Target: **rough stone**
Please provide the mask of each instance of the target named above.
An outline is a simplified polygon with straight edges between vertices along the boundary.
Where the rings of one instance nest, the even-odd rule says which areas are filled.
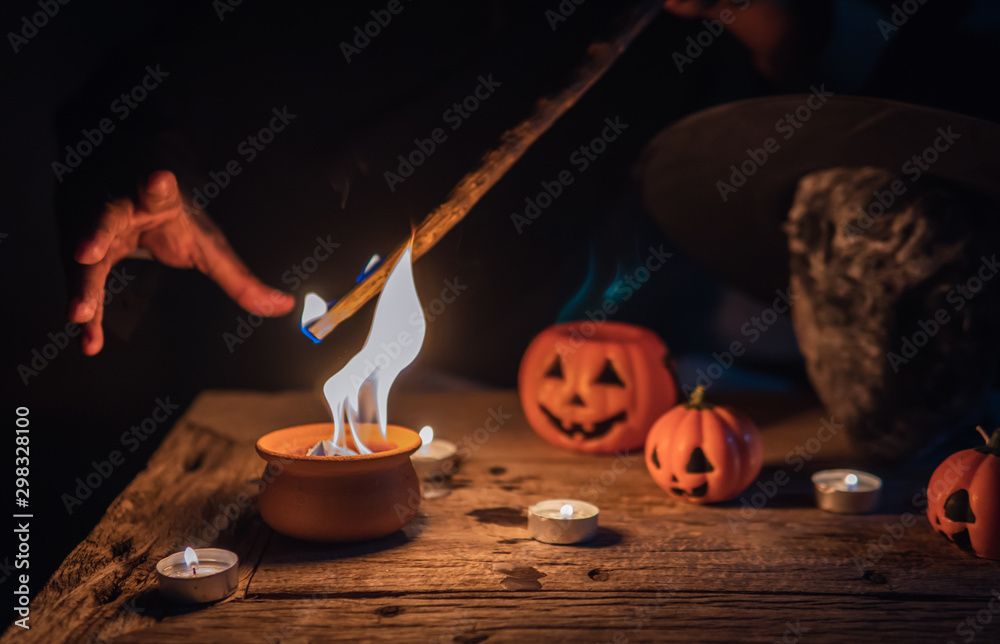
[[[812,384],[830,414],[845,425],[858,452],[884,461],[908,458],[950,430],[969,431],[983,418],[1000,347],[1000,279],[995,279],[1000,248],[996,207],[960,190],[925,177],[919,181],[876,167],[826,169],[808,174],[800,180],[786,226],[789,237],[794,325]]]

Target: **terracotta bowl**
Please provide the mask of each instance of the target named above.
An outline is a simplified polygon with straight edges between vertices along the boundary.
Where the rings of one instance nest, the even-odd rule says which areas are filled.
[[[331,438],[334,430],[333,423],[320,423],[286,428],[272,432],[257,440],[256,451],[266,462],[258,502],[261,514],[266,523],[279,533],[300,539],[329,542],[363,541],[386,536],[405,526],[418,512],[420,501],[419,482],[409,456],[420,447],[421,441],[417,433],[407,428],[389,425],[387,429],[387,441],[382,441],[377,425],[361,425],[361,439],[374,453],[369,455],[328,457],[305,455],[316,442]],[[349,437],[348,445],[353,448],[353,441]]]

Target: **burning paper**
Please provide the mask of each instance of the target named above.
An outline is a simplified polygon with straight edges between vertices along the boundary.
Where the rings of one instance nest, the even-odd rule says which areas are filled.
[[[306,328],[315,320],[323,315],[327,310],[327,304],[325,300],[316,294],[311,292],[306,295],[304,301],[302,315],[300,324],[302,328]]]
[[[347,364],[344,368],[326,381],[323,390],[335,427],[334,433],[330,440],[319,442],[309,450],[308,455],[342,456],[373,453],[359,435],[359,424],[364,423],[378,424],[382,438],[386,439],[387,400],[391,386],[401,371],[411,364],[419,352],[425,336],[426,323],[413,280],[411,247],[408,246],[388,277],[377,304],[370,332],[364,346]],[[348,446],[347,430],[349,430],[356,450]]]

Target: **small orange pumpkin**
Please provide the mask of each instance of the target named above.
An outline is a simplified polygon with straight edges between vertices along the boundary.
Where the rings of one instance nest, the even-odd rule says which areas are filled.
[[[740,413],[723,406],[715,406],[704,401],[704,387],[698,386],[692,394],[690,401],[669,411],[654,424],[647,438],[645,452],[647,467],[655,482],[674,497],[701,504],[725,501],[739,496],[759,475],[763,462],[763,448],[758,430],[752,422]]]
[[[1000,427],[989,437],[981,427],[976,427],[986,441],[986,445],[960,451],[948,457],[935,470],[928,485],[928,504],[927,515],[932,527],[962,549],[974,551],[980,557],[1000,560]]]
[[[602,324],[581,320],[552,326],[537,335],[525,352],[519,369],[518,386],[522,406],[529,424],[543,438],[554,445],[588,453],[612,453],[641,447],[653,422],[677,402],[676,383],[666,363],[668,349],[654,332],[635,325],[609,321]]]

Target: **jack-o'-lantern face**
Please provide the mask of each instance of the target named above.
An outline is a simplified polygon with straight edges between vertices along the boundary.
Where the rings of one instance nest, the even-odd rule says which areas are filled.
[[[642,445],[649,428],[657,417],[677,402],[675,381],[665,363],[668,350],[654,333],[640,327],[621,323],[607,322],[599,326],[591,322],[576,322],[551,327],[536,337],[525,353],[519,373],[519,389],[525,414],[534,430],[551,443],[583,452],[606,453],[634,448]]]
[[[677,473],[670,473],[670,483],[668,491],[674,496],[680,498],[688,497],[692,500],[700,500],[708,494],[708,478],[707,474],[715,472],[715,467],[706,456],[701,447],[694,447],[691,451],[683,471],[685,475],[692,475],[688,481],[682,482],[678,479]],[[650,450],[650,459],[655,469],[662,468],[655,444]],[[687,483],[687,488],[681,487]]]
[[[948,457],[933,473],[928,486],[928,503],[927,516],[933,528],[962,549],[973,551],[981,557],[1000,560],[1000,428],[988,437],[981,428],[977,428],[987,441],[986,445],[961,451]]]
[[[703,400],[704,388],[699,386],[692,394],[690,401],[674,408],[655,422],[647,438],[645,451],[648,470],[656,483],[673,497],[696,503],[712,503],[725,501],[737,497],[759,475],[763,462],[763,449],[758,430],[748,418],[728,407],[711,405]]]

